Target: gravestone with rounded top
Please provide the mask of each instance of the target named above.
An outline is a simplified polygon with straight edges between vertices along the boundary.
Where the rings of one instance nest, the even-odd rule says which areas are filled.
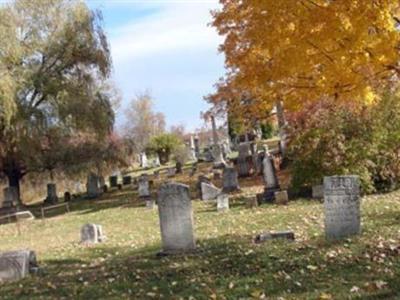
[[[211,200],[215,200],[217,197],[221,192],[221,190],[210,183],[202,182],[201,185],[201,192],[202,200],[207,201]]]
[[[102,232],[102,227],[101,225],[93,224],[85,224],[81,229],[81,243],[84,244],[88,245],[92,244],[96,244],[104,241],[103,230]]]
[[[7,282],[19,280],[25,277],[31,273],[35,273],[38,269],[37,261],[35,252],[28,250],[22,250],[18,251],[12,251],[8,252],[0,253],[0,282]]]
[[[361,230],[360,219],[360,182],[358,176],[333,176],[324,178],[324,199],[325,221],[325,232],[327,239],[332,240],[347,238],[348,237],[359,234]]]
[[[236,191],[240,189],[238,179],[238,174],[235,168],[233,167],[225,167],[223,171],[223,192],[227,193]]]
[[[194,236],[192,204],[189,194],[189,187],[185,185],[177,183],[165,183],[160,187],[158,195],[158,206],[160,225],[163,249],[163,253],[168,254],[172,254],[194,250],[196,247],[195,237]]]

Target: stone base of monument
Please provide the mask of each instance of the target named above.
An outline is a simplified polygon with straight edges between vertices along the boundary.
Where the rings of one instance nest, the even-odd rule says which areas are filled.
[[[0,283],[5,282],[16,281],[22,279],[30,274],[36,274],[39,270],[36,258],[35,252],[28,250],[22,250],[20,251],[16,251],[0,253]]]
[[[254,240],[255,243],[262,243],[270,240],[281,239],[292,241],[296,240],[295,239],[295,235],[294,232],[290,231],[282,231],[280,232],[276,232],[270,233],[272,232],[267,232],[257,235]]]

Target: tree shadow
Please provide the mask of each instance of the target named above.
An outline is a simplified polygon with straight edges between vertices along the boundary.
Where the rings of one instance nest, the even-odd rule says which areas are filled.
[[[383,279],[392,287],[397,287],[400,282],[400,270],[397,268],[397,276],[384,278],[375,272],[365,272],[365,267],[372,262],[364,256],[364,249],[350,257],[326,258],[326,253],[336,248],[340,243],[319,242],[315,245],[279,241],[256,245],[252,244],[250,236],[227,235],[216,238],[198,241],[198,251],[185,255],[160,257],[156,255],[160,248],[158,244],[138,249],[126,247],[112,247],[106,244],[88,248],[81,247],[80,259],[65,259],[41,261],[42,265],[45,269],[42,275],[29,278],[19,283],[12,283],[0,287],[4,299],[30,299],[47,298],[102,299],[106,298],[117,299],[156,299],[160,298],[171,299],[183,298],[208,299],[222,294],[226,299],[251,298],[260,290],[270,297],[291,296],[300,299],[306,293],[312,294],[315,290],[324,291],[344,290],[347,294],[353,285],[362,287],[365,283]],[[370,291],[371,299],[400,296],[399,291],[394,289]]]

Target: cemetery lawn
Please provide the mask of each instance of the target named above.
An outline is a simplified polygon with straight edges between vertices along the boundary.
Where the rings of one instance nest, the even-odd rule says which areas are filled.
[[[194,217],[199,252],[184,256],[157,257],[156,253],[160,250],[160,237],[157,211],[148,211],[137,199],[136,193],[127,190],[111,193],[99,200],[72,202],[72,213],[56,215],[45,220],[0,226],[0,251],[28,248],[36,251],[43,272],[19,282],[0,286],[0,299],[331,299],[400,299],[400,192],[364,198],[362,203],[363,235],[340,242],[326,242],[323,235],[323,205],[317,201],[303,200],[296,201],[285,207],[265,205],[255,209],[248,209],[240,199],[236,200],[228,213],[217,214],[214,204],[194,201]],[[89,222],[103,225],[107,239],[106,243],[91,247],[84,247],[78,244],[80,227]],[[251,239],[257,234],[267,230],[285,230],[292,229],[296,235],[297,242],[276,241],[257,245]]]

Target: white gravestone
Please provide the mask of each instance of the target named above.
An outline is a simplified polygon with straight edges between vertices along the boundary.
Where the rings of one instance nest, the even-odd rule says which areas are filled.
[[[19,251],[16,251],[0,253],[0,282],[7,282],[19,280],[34,272],[38,269],[37,265],[36,256],[34,252],[29,250],[23,250]]]
[[[81,243],[86,245],[95,244],[103,242],[105,238],[103,234],[102,227],[101,225],[91,224],[85,224],[81,229]]]
[[[361,230],[360,221],[360,184],[358,176],[333,176],[324,178],[324,193],[325,225],[325,232],[327,239],[341,239],[359,234]]]
[[[217,198],[217,211],[220,212],[225,212],[229,210],[229,196],[226,194],[220,194]]]
[[[140,164],[141,168],[148,168],[148,160],[147,156],[145,152],[142,152],[140,155]]]
[[[278,179],[277,178],[276,171],[274,166],[273,159],[269,152],[267,146],[265,149],[265,156],[263,162],[263,171],[265,187],[268,188],[274,189],[279,187]]]
[[[185,185],[177,183],[166,183],[160,187],[158,199],[158,205],[161,233],[163,249],[163,253],[167,254],[171,254],[195,250],[196,246],[195,238],[194,236],[192,204],[189,194],[189,187]]]
[[[202,182],[201,185],[201,192],[202,200],[207,201],[211,200],[215,200],[217,197],[221,192],[221,190],[210,183]]]
[[[155,200],[151,199],[146,199],[146,208],[151,210],[157,207],[156,206]]]

